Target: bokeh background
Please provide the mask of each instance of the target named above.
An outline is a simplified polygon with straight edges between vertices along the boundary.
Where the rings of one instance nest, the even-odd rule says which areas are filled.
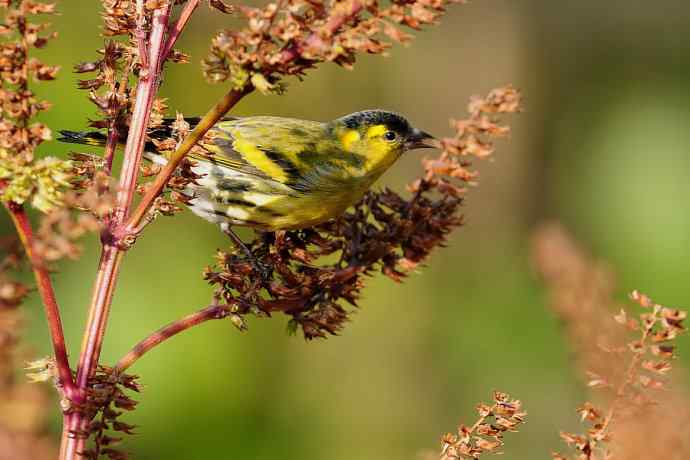
[[[513,120],[513,138],[501,144],[494,160],[482,166],[481,186],[470,192],[465,210],[468,224],[452,235],[448,248],[435,252],[428,265],[399,286],[379,276],[371,278],[358,313],[340,336],[310,343],[285,333],[286,318],[251,319],[249,333],[241,334],[226,322],[213,322],[193,330],[156,349],[133,368],[145,386],[139,409],[126,420],[140,426],[126,446],[138,459],[413,459],[426,450],[436,451],[440,434],[475,418],[473,406],[499,388],[523,400],[530,416],[521,433],[508,436],[506,459],[549,458],[549,451],[560,447],[558,430],[579,428],[575,408],[586,396],[567,342],[529,262],[529,238],[535,226],[547,219],[559,219],[598,257],[608,260],[619,276],[619,297],[635,287],[670,305],[690,306],[690,128],[690,5],[684,1],[634,2],[618,0],[480,0],[451,7],[441,25],[418,34],[411,47],[394,47],[389,58],[363,57],[352,72],[328,64],[310,73],[304,82],[292,81],[286,96],[250,96],[237,107],[236,114],[271,114],[325,120],[360,109],[381,107],[406,113],[415,124],[438,135],[449,134],[448,118],[463,116],[468,97],[511,82],[525,95],[525,112]],[[152,329],[206,304],[210,292],[199,273],[227,241],[214,227],[186,213],[173,219],[162,218],[152,225],[127,257],[117,292],[104,350],[104,362],[112,363]],[[43,52],[47,62],[64,66],[59,80],[39,89],[55,106],[44,118],[52,128],[82,129],[94,112],[69,69],[76,62],[93,58],[99,45],[99,2],[60,1],[62,15],[53,19],[61,38]],[[161,90],[173,108],[189,115],[203,113],[225,90],[204,82],[198,66],[214,30],[235,24],[203,7],[180,42],[192,56],[191,65],[170,67]],[[73,357],[78,351],[98,253],[92,236],[80,261],[62,264],[55,280]],[[27,336],[36,355],[50,353],[45,322],[35,294],[28,304]],[[410,154],[380,182],[399,189],[419,172],[419,154]],[[52,142],[41,147],[44,153],[65,155],[70,147]],[[681,345],[687,370],[690,350],[687,337]],[[57,416],[51,429],[60,430]]]

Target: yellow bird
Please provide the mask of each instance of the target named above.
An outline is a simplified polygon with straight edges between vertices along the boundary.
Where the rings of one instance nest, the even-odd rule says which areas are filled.
[[[186,191],[192,197],[189,206],[194,213],[211,222],[218,223],[228,233],[230,226],[246,226],[269,231],[304,228],[318,224],[337,216],[359,200],[378,178],[408,149],[435,147],[433,136],[415,128],[401,115],[384,110],[368,110],[350,114],[329,122],[319,122],[269,116],[255,116],[222,120],[210,130],[206,141],[200,144],[204,153],[189,154],[196,164],[192,171],[202,177]],[[106,136],[99,132],[61,131],[61,141],[91,145],[104,145]],[[147,147],[146,157],[155,162],[165,164],[167,152],[156,151],[152,144]],[[169,128],[152,132],[151,137],[169,137]]]

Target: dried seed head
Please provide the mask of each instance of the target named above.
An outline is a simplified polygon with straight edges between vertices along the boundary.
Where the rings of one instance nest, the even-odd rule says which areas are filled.
[[[455,0],[394,0],[389,4],[384,5],[376,0],[334,0],[324,3],[305,0],[287,0],[276,3],[270,3],[262,8],[243,6],[238,7],[240,13],[245,17],[247,23],[244,29],[222,31],[213,39],[209,56],[203,61],[205,77],[212,82],[230,81],[236,89],[242,89],[250,83],[263,92],[280,92],[284,86],[278,84],[284,76],[299,75],[323,62],[332,62],[350,69],[358,53],[384,54],[393,42],[408,42],[412,36],[400,30],[401,25],[417,30],[423,25],[436,23],[448,4],[463,2]],[[221,2],[211,1],[214,7],[223,10]]]

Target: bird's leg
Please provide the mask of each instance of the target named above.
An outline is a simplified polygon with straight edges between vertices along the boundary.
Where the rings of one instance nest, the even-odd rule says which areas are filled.
[[[248,247],[244,243],[240,237],[234,232],[229,223],[221,223],[220,228],[225,234],[229,236],[235,246],[243,252],[252,264],[255,269],[259,272],[264,279],[269,279],[272,273],[272,270],[270,266],[259,261]]]

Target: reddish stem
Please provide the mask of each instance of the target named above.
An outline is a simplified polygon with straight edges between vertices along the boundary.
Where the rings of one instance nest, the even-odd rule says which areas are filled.
[[[59,384],[65,397],[70,401],[79,402],[78,392],[74,382],[71,369],[69,364],[59,308],[48,271],[42,261],[38,259],[33,249],[34,239],[31,225],[23,206],[12,202],[4,202],[5,206],[11,217],[31,265],[48,321],[58,375]]]
[[[124,161],[120,177],[119,190],[117,199],[118,205],[118,214],[115,219],[117,223],[121,222],[125,217],[131,205],[135,192],[138,173],[146,137],[147,130],[154,98],[157,90],[160,70],[162,66],[161,51],[170,8],[169,4],[162,8],[155,10],[153,14],[151,35],[149,41],[149,67],[147,72],[140,76],[136,92],[136,97],[124,152]]]
[[[120,177],[117,201],[117,209],[110,226],[120,224],[127,215],[133,199],[152,105],[157,88],[162,65],[161,52],[170,11],[170,4],[165,2],[163,6],[153,12],[152,25],[148,46],[149,52],[148,69],[140,75],[127,142],[125,146],[123,164]],[[98,363],[112,298],[120,268],[123,254],[106,230],[102,238],[103,246],[82,346],[77,376],[77,385],[81,394],[85,397],[89,380],[95,373]],[[89,421],[82,411],[75,411],[70,416],[68,422],[64,428],[60,456],[61,460],[74,460],[84,449],[86,442],[84,435],[87,429]]]
[[[126,370],[147,352],[166,340],[184,331],[207,321],[226,318],[230,313],[227,305],[212,305],[166,325],[142,340],[136,345],[124,356],[118,361],[114,368],[114,372],[121,373]]]
[[[175,24],[168,29],[168,36],[164,47],[162,51],[162,56],[167,59],[182,31],[186,26],[196,8],[197,8],[201,0],[188,0]]]

